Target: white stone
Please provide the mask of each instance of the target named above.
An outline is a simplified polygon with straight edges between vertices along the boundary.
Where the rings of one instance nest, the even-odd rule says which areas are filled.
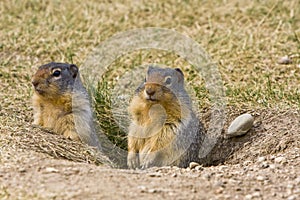
[[[199,163],[195,162],[190,162],[189,167],[191,169],[193,169],[197,166],[199,166]]]
[[[55,173],[59,172],[59,170],[55,168],[51,167],[47,167],[45,170],[45,172],[50,173]]]
[[[278,157],[274,159],[275,163],[282,163],[282,164],[287,162],[285,157]]]
[[[255,178],[259,181],[263,181],[267,179],[266,178],[262,176],[258,176]]]
[[[285,55],[287,56],[284,56],[280,58],[279,58],[277,62],[279,63],[277,64],[291,64],[292,62],[292,60],[288,57],[290,56]]]
[[[265,157],[258,157],[257,161],[260,163],[266,160]]]
[[[232,122],[228,129],[227,133],[227,137],[231,137],[243,135],[247,133],[252,127],[254,122],[254,119],[251,114],[247,114],[247,113],[239,116]]]

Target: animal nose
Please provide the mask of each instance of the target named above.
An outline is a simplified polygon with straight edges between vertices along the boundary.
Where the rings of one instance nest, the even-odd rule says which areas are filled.
[[[39,82],[37,80],[33,80],[32,83],[35,88],[38,86]]]
[[[151,88],[147,88],[146,91],[147,95],[151,96],[155,94],[155,90],[154,89],[150,87]]]

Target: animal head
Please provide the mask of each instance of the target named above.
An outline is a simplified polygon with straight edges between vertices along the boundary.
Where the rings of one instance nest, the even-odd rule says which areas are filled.
[[[52,62],[47,64],[40,66],[36,73],[34,75],[32,79],[32,83],[34,87],[36,93],[42,96],[54,97],[65,94],[68,91],[72,91],[75,80],[78,75],[78,68],[75,64],[59,63]]]
[[[144,83],[143,83],[139,89],[138,89],[141,94],[145,100],[149,101],[154,103],[160,101],[169,101],[172,99],[176,98],[176,94],[177,95],[182,91],[184,91],[184,76],[182,71],[178,68],[173,69],[171,68],[162,68],[158,67],[150,66],[147,71]]]

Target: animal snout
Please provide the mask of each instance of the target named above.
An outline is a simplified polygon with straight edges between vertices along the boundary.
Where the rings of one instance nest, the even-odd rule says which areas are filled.
[[[151,87],[147,88],[146,87],[146,91],[145,89],[147,95],[152,96],[155,94],[155,89]]]
[[[35,80],[32,80],[32,84],[35,88],[39,85],[39,81]]]

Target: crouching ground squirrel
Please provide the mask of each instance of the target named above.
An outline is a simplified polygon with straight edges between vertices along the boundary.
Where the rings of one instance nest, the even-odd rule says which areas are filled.
[[[184,87],[184,75],[180,69],[162,68],[151,66],[148,69],[145,80],[137,89],[128,109],[132,119],[129,129],[128,138],[128,151],[127,164],[129,168],[146,168],[156,166],[160,166],[173,165],[181,167],[187,167],[190,162],[199,160],[198,155],[204,132],[203,127],[201,123],[192,110],[191,100]]]
[[[78,66],[72,64],[52,62],[41,66],[39,68],[32,78],[32,83],[34,87],[33,103],[34,115],[34,124],[50,129],[59,134],[61,134],[68,138],[75,140],[81,140],[88,144],[99,148],[99,143],[94,131],[92,110],[90,104],[87,92],[83,86],[79,74]]]

